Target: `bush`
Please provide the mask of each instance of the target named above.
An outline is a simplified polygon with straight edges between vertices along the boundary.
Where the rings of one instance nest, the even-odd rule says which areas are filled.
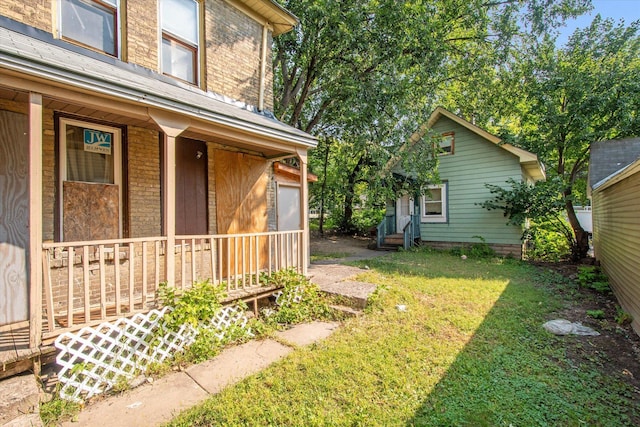
[[[569,257],[571,249],[565,236],[558,232],[550,229],[544,224],[531,225],[527,232],[527,243],[526,258],[531,260],[556,262]]]

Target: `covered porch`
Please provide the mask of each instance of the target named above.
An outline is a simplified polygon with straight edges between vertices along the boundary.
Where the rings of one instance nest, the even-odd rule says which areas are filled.
[[[290,267],[305,275],[308,261],[307,150],[315,145],[315,138],[275,120],[269,114],[172,83],[124,71],[114,65],[100,64],[100,71],[84,67],[86,75],[72,69],[66,74],[41,72],[52,64],[12,63],[3,58],[0,68],[0,200],[3,211],[3,226],[0,232],[1,283],[0,328],[3,343],[19,335],[21,350],[30,358],[61,333],[156,308],[158,284],[164,282],[181,290],[189,288],[195,280],[208,280],[225,285],[230,299],[243,299],[257,310],[257,300],[275,290],[264,285],[264,275]],[[274,163],[294,157],[299,168],[299,207],[299,228],[279,230]],[[88,157],[101,157],[100,168],[111,169],[94,181],[72,176]],[[104,143],[103,151],[86,148],[92,138]],[[119,89],[112,83],[117,76]]]

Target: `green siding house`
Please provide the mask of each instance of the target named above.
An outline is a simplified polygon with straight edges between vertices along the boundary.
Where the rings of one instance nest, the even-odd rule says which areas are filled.
[[[509,179],[533,182],[545,178],[544,171],[535,154],[502,142],[498,138],[439,106],[431,115],[429,121],[413,134],[410,140],[416,143],[426,143],[422,138],[429,132],[441,136],[439,166],[440,184],[430,186],[428,194],[413,201],[406,197],[400,199],[389,207],[387,212],[395,215],[396,229],[401,230],[411,218],[419,219],[420,239],[428,245],[439,248],[459,247],[480,241],[479,235],[499,254],[522,257],[522,227],[507,225],[502,212],[487,210],[477,205],[492,197],[485,184],[506,186]]]

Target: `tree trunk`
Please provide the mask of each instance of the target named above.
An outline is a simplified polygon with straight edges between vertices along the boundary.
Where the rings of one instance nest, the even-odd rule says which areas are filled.
[[[353,203],[355,196],[354,191],[358,176],[361,169],[365,162],[365,156],[363,155],[359,158],[358,162],[348,176],[345,188],[344,204],[343,217],[341,223],[341,231],[346,234],[352,234],[355,230],[353,223]]]
[[[324,237],[324,220],[325,208],[326,186],[327,174],[329,153],[331,142],[326,140],[325,144],[326,146],[323,165],[323,179],[321,189],[320,206],[319,229],[320,234]]]
[[[575,213],[572,201],[568,198],[566,198],[565,207],[570,226],[573,230],[575,238],[575,242],[571,250],[571,256],[573,261],[578,261],[588,256],[587,255],[589,250],[589,233],[584,230],[580,224]]]

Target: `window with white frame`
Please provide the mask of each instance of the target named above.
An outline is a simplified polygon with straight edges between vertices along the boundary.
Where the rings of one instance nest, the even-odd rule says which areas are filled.
[[[447,132],[442,134],[438,142],[438,149],[439,155],[454,155],[455,137],[454,132]]]
[[[162,34],[161,59],[162,73],[169,75],[193,84],[197,84],[198,77],[199,35],[199,3],[194,0],[160,0],[160,14]]]
[[[60,26],[59,30],[60,36],[64,39],[95,50],[118,57],[119,45],[119,0],[60,0]]]
[[[428,186],[428,192],[422,196],[422,203],[421,216],[422,222],[431,222],[435,223],[442,222],[447,222],[447,183],[437,185],[432,185]]]

